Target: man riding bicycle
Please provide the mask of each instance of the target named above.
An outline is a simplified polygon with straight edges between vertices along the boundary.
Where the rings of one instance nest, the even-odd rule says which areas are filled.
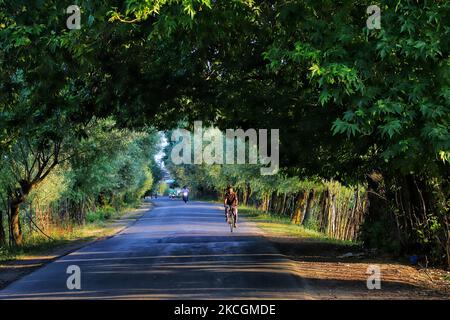
[[[228,223],[228,211],[227,213],[228,206],[230,206],[233,212],[234,216],[234,227],[237,228],[237,223],[238,215],[237,211],[238,201],[238,197],[236,193],[234,192],[233,187],[229,185],[226,190],[226,192],[224,197],[224,201],[225,213],[226,220]]]

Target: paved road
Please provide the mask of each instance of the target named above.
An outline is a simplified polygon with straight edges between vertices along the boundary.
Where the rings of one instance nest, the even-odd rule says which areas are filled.
[[[309,298],[306,282],[295,274],[294,264],[278,252],[265,240],[260,236],[260,230],[251,223],[242,220],[236,233],[231,234],[225,221],[221,206],[199,202],[189,202],[186,206],[181,200],[157,199],[153,210],[147,212],[136,222],[112,238],[96,242],[51,263],[13,283],[0,292],[0,299],[173,299],[201,299],[266,298],[270,299]],[[67,290],[66,281],[69,276],[66,272],[69,265],[78,265],[81,270],[81,290]]]

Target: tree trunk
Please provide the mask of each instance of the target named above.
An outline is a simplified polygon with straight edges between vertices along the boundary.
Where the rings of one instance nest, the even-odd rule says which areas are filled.
[[[10,196],[10,227],[13,244],[16,246],[21,246],[23,243],[23,237],[20,222],[20,207],[25,201],[27,197],[36,185],[36,183],[32,183],[23,179],[20,183],[20,188],[16,189]]]
[[[330,222],[329,226],[330,228],[328,234],[332,237],[336,237],[336,220],[337,218],[336,195],[334,194],[331,195],[330,211],[329,218],[330,218]]]
[[[294,224],[298,224],[298,223],[300,219],[301,211],[301,203],[302,193],[298,193],[298,194],[295,201],[294,207],[294,211],[292,216],[291,221]]]
[[[295,212],[293,216],[294,216],[292,222],[295,224],[299,224],[303,220],[305,203],[307,195],[307,193],[308,192],[304,191],[300,193],[299,192],[299,197],[297,198]]]
[[[22,199],[14,199],[11,201],[10,208],[10,212],[11,216],[10,221],[10,227],[12,234],[13,241],[15,246],[21,246],[23,243],[23,238],[20,223],[19,213],[20,205],[23,201],[20,200]]]
[[[450,271],[450,230],[447,222],[447,240],[446,247],[447,263],[447,267]]]
[[[303,225],[305,225],[308,221],[310,219],[311,213],[312,203],[314,199],[315,195],[315,191],[316,190],[312,189],[310,191],[307,199],[305,212],[303,217],[303,221],[300,223]]]
[[[319,231],[320,231],[325,233],[327,229],[328,216],[329,196],[329,188],[327,187],[324,191],[321,196],[322,200],[321,203],[321,208],[319,222]]]
[[[246,193],[247,197],[246,198],[246,202],[243,204],[248,205],[250,197],[251,197],[252,193],[252,191],[250,183],[247,183]]]
[[[0,247],[5,245],[6,243],[5,233],[3,223],[3,212],[4,211],[0,210]]]

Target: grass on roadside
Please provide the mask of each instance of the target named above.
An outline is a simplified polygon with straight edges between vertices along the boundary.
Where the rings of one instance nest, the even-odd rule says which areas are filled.
[[[2,262],[19,259],[23,259],[27,257],[46,253],[61,246],[72,244],[87,242],[99,238],[109,236],[118,231],[119,227],[109,222],[120,217],[131,208],[128,208],[118,211],[107,209],[105,210],[102,209],[95,212],[89,212],[86,217],[86,224],[82,225],[74,225],[70,224],[64,227],[53,227],[45,232],[52,238],[50,239],[38,232],[32,234],[25,237],[23,246],[18,248],[10,247],[0,247],[0,262]]]
[[[317,241],[347,246],[359,246],[360,243],[352,241],[339,240],[331,238],[322,233],[300,225],[296,225],[292,223],[289,217],[266,213],[259,209],[249,206],[239,205],[239,213],[246,217],[249,220],[254,222],[269,234],[275,236],[283,236],[301,238],[306,240]],[[210,198],[206,198],[204,199],[196,199],[194,200],[218,204],[219,202]]]
[[[444,274],[443,279],[449,283],[450,286],[450,275],[445,275]]]
[[[256,222],[262,229],[275,236],[283,236],[303,238],[309,240],[313,240],[336,244],[349,245],[356,245],[357,243],[350,241],[339,240],[331,238],[320,232],[312,230],[300,225],[296,225],[292,223],[289,217],[272,214],[269,214],[255,208],[246,206],[239,206],[239,213],[245,216],[248,220]]]

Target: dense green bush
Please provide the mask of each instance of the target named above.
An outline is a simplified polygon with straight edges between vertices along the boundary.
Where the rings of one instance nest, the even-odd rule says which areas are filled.
[[[113,208],[109,206],[106,206],[99,208],[96,210],[87,212],[86,217],[86,222],[91,223],[100,221],[104,221],[110,219],[116,215],[117,211]]]

